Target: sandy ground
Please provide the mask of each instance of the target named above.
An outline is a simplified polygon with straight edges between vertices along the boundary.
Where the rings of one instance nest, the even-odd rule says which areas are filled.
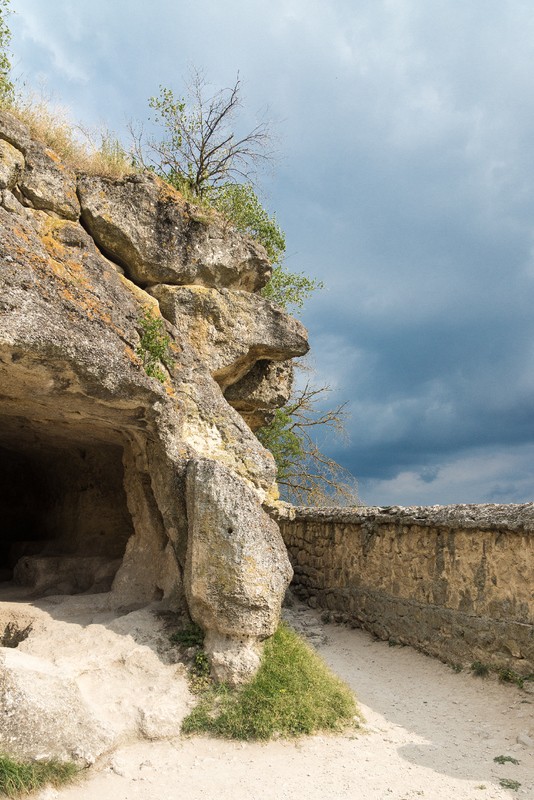
[[[184,797],[188,800],[320,800],[339,800],[361,798],[365,800],[494,800],[508,798],[534,798],[534,748],[517,740],[534,734],[534,695],[496,681],[473,678],[468,672],[455,673],[451,669],[408,648],[391,647],[363,632],[332,625],[322,626],[312,611],[302,609],[291,612],[296,627],[307,631],[330,666],[354,688],[367,722],[363,729],[341,736],[318,736],[294,742],[278,740],[268,744],[234,743],[203,738],[174,738],[158,742],[137,742],[122,747],[90,769],[78,784],[62,791],[44,790],[39,800],[155,800]],[[522,785],[517,791],[500,787],[500,778],[514,779]],[[501,754],[515,757],[521,764],[496,764],[493,759]]]

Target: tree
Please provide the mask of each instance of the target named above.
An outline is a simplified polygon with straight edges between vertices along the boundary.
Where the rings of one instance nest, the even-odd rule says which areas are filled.
[[[238,75],[233,85],[210,95],[204,73],[194,69],[184,97],[178,98],[171,88],[160,87],[159,95],[149,98],[149,104],[155,113],[155,121],[163,125],[165,136],[161,141],[149,139],[141,159],[145,164],[147,155],[153,166],[179,189],[185,188],[195,197],[201,198],[212,192],[213,188],[226,183],[250,183],[258,165],[268,163],[273,157],[270,149],[271,137],[268,123],[263,121],[244,134],[237,134],[234,130],[238,111],[241,105],[241,82]]]
[[[300,310],[308,297],[323,284],[302,274],[288,271],[283,263],[286,246],[285,237],[274,216],[269,215],[260,202],[252,179],[256,166],[273,158],[269,148],[271,138],[267,123],[261,123],[241,137],[233,132],[237,111],[241,104],[239,74],[232,87],[208,95],[206,81],[202,73],[195,69],[184,98],[178,98],[171,89],[161,87],[159,96],[150,98],[149,105],[156,113],[156,121],[163,125],[164,137],[160,142],[150,138],[144,146],[141,134],[134,135],[136,161],[157,173],[191,200],[213,206],[237,229],[259,241],[265,248],[273,267],[272,279],[262,291],[263,296],[286,310]],[[300,503],[353,505],[357,503],[355,480],[344,468],[322,453],[311,431],[326,427],[339,432],[343,429],[344,405],[329,411],[320,411],[320,404],[329,387],[314,388],[308,382],[304,389],[296,392],[285,407],[276,411],[272,422],[257,431],[258,438],[274,455],[278,468],[278,481],[285,499]]]
[[[0,0],[0,104],[4,104],[14,98],[14,85],[10,78],[11,70],[11,64],[9,52],[9,46],[11,39],[11,32],[7,23],[7,18],[11,12],[9,6],[10,0]]]
[[[261,443],[273,453],[277,466],[277,479],[282,499],[292,503],[318,506],[353,506],[359,504],[356,479],[351,473],[321,451],[314,436],[314,432],[326,426],[337,435],[345,435],[344,423],[346,418],[345,403],[324,412],[317,406],[331,389],[327,386],[314,387],[308,381],[303,388],[296,390],[288,403],[282,408],[276,410],[272,421],[258,430],[256,434]]]

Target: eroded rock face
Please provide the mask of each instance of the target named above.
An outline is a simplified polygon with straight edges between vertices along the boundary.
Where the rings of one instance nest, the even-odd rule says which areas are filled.
[[[0,111],[0,138],[23,154],[25,163],[19,182],[18,190],[22,199],[34,208],[54,212],[67,219],[77,220],[80,214],[80,206],[76,192],[76,177],[73,171],[62,163],[54,152],[42,144],[32,139],[27,127],[6,112]]]
[[[197,209],[184,201],[181,195],[153,175],[131,175],[118,182],[91,176],[81,176],[78,181],[78,190],[82,206],[82,220],[100,248],[125,267],[130,278],[141,285],[165,283],[172,284],[198,284],[206,286],[221,286],[256,291],[270,279],[271,270],[265,251],[260,245],[239,235],[216,214]]]
[[[158,300],[162,314],[180,330],[196,352],[202,352],[206,366],[223,390],[240,380],[259,360],[282,361],[305,354],[308,350],[307,334],[301,323],[261,296],[242,291],[233,291],[193,286],[175,287],[161,285],[151,288],[150,293]]]
[[[233,473],[213,461],[194,460],[189,463],[187,473],[187,502],[189,533],[185,577],[185,590],[191,615],[196,622],[208,632],[205,642],[206,650],[211,657],[213,673],[217,679],[237,683],[247,679],[256,671],[259,661],[258,644],[274,632],[278,623],[282,599],[293,574],[277,524],[263,511],[256,495]]]
[[[258,660],[258,643],[274,630],[290,568],[276,527],[263,513],[260,502],[276,497],[274,461],[246,425],[253,410],[268,411],[288,395],[288,368],[272,366],[307,350],[305,329],[256,293],[271,273],[263,250],[211,214],[195,209],[152,175],[138,175],[115,181],[73,174],[17,120],[2,111],[0,123],[0,468],[6,473],[11,462],[18,464],[22,475],[11,483],[13,498],[3,496],[1,511],[13,523],[0,546],[0,577],[14,571],[38,591],[106,591],[109,608],[133,608],[156,601],[166,608],[177,608],[184,599],[183,575],[187,553],[188,596],[206,633],[216,672],[238,682],[252,672]],[[162,383],[145,372],[140,344],[145,312],[159,321],[168,339],[172,360],[160,365]],[[208,562],[203,536],[208,503],[217,520],[233,519],[238,535],[230,537],[223,525],[209,546],[216,551],[219,574]],[[232,384],[236,386],[230,404],[223,394]],[[187,476],[190,461],[203,465]],[[218,574],[232,577],[217,587]],[[150,294],[144,288],[157,282]]]
[[[227,388],[225,392],[225,398],[229,404],[241,414],[251,429],[255,431],[270,420],[274,411],[286,404],[290,397],[293,383],[293,366],[291,360],[278,363],[267,360],[259,360],[253,368],[238,381]]]

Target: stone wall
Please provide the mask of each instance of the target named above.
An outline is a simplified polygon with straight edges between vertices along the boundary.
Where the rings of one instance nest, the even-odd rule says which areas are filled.
[[[331,509],[303,508],[290,509],[280,524],[294,570],[293,591],[313,607],[324,608],[332,619],[364,628],[393,643],[408,644],[453,664],[465,664],[478,660],[498,668],[510,668],[524,676],[534,671],[534,504],[519,505],[461,505],[440,507]]]

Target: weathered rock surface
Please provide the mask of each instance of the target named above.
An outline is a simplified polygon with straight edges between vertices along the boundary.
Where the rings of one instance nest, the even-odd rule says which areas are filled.
[[[251,409],[270,410],[288,394],[288,371],[271,365],[307,351],[305,329],[253,292],[265,284],[271,271],[263,250],[212,214],[194,208],[152,175],[135,175],[116,181],[73,174],[50,149],[33,140],[26,125],[2,111],[0,118],[0,335],[0,511],[6,530],[0,542],[0,575],[29,586],[32,595],[103,591],[107,609],[129,610],[153,603],[171,611],[184,605],[183,571],[188,563],[188,593],[214,659],[214,673],[239,682],[258,665],[258,643],[275,629],[290,570],[277,527],[262,511],[260,503],[276,497],[276,464],[246,424]],[[150,344],[142,344],[147,312],[167,338],[169,357],[159,367],[161,382],[145,372],[143,359]],[[238,533],[233,537],[222,527],[210,544],[224,584],[210,587],[206,580],[218,580],[216,568],[205,562],[203,517],[208,501],[217,520],[233,519]],[[163,723],[164,711],[147,707],[141,712],[147,737],[174,727]],[[187,463],[201,459],[203,479],[189,478],[189,498],[186,505]],[[175,302],[164,320],[159,308],[175,291],[180,295],[180,312]],[[234,394],[235,410],[220,390],[238,382]],[[150,295],[144,288],[157,283]]]
[[[21,152],[4,140],[0,140],[0,189],[12,189],[21,177],[24,167],[24,158]]]
[[[193,459],[187,469],[187,505],[189,524],[189,535],[185,577],[185,589],[189,610],[194,620],[209,633],[205,641],[206,650],[211,657],[213,673],[218,679],[236,683],[251,677],[258,665],[258,644],[275,631],[278,622],[282,600],[292,574],[287,555],[278,527],[262,509],[255,494],[231,472],[213,461]]]
[[[255,431],[271,419],[273,411],[286,404],[290,397],[293,383],[293,366],[291,361],[279,362],[260,360],[255,364],[253,368],[238,381],[227,388],[224,395],[228,403],[241,414],[251,429]]]
[[[25,759],[45,756],[62,759],[74,759],[82,764],[90,764],[100,755],[121,743],[139,739],[158,739],[179,736],[182,720],[190,709],[191,700],[184,665],[175,663],[176,653],[161,615],[146,609],[118,615],[109,609],[109,596],[100,594],[57,597],[26,602],[20,595],[15,603],[0,604],[0,641],[6,625],[23,630],[25,634],[18,646],[0,648],[0,751]]]
[[[86,763],[93,763],[96,758],[110,746],[111,738],[108,731],[93,718],[82,698],[79,688],[73,680],[55,668],[46,660],[12,649],[1,649],[0,654],[0,750],[16,758],[32,760],[37,757],[54,758],[65,760],[80,760]]]
[[[176,287],[161,285],[150,288],[150,293],[158,300],[162,314],[177,327],[196,352],[202,352],[206,366],[223,390],[243,377],[259,360],[282,361],[305,354],[308,350],[306,331],[300,322],[290,317],[271,302],[257,295],[246,292],[192,286]]]
[[[83,592],[97,593],[110,591],[115,576],[121,564],[121,559],[111,560],[107,557],[99,556],[84,557],[80,556],[63,556],[24,556],[18,560],[13,571],[13,578],[16,583],[22,586],[30,586],[38,594],[42,594],[52,589],[54,594],[75,594]]]
[[[130,278],[143,286],[160,283],[185,284],[238,288],[256,292],[270,279],[271,270],[265,251],[259,244],[238,234],[216,214],[198,209],[185,202],[179,193],[153,175],[131,175],[118,182],[91,176],[81,176],[78,181],[78,190],[82,206],[82,221],[100,248],[114,260],[125,267]]]
[[[76,192],[76,177],[74,172],[63,164],[53,151],[31,138],[28,128],[22,123],[6,112],[0,111],[0,138],[21,152],[24,157],[24,170],[19,181],[19,192],[23,199],[34,208],[53,212],[68,219],[77,220],[80,214],[80,206]]]

